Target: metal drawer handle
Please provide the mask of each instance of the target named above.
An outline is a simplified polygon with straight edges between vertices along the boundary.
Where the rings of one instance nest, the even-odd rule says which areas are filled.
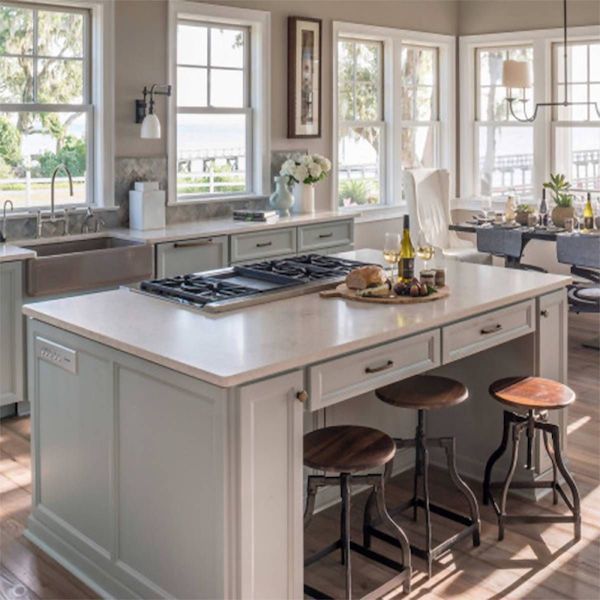
[[[206,246],[211,245],[214,243],[212,238],[208,238],[208,239],[190,242],[178,242],[174,244],[174,249],[183,248],[189,248]]]
[[[365,373],[370,374],[377,373],[388,369],[392,367],[393,367],[394,363],[392,360],[388,360],[387,363],[378,367],[366,367],[365,369]]]
[[[322,239],[329,238],[333,237],[333,232],[329,232],[331,233],[321,234],[320,233],[319,238]]]
[[[299,401],[303,403],[307,401],[309,396],[308,397],[308,392],[305,390],[301,390],[296,393],[296,397]]]
[[[256,246],[257,247],[267,247],[272,245],[272,241],[268,241],[270,242],[257,243]]]
[[[502,328],[502,324],[498,323],[490,327],[480,329],[480,334],[485,335],[495,333],[501,330]]]
[[[540,315],[545,318],[549,317],[549,313],[547,309],[543,309],[542,311],[541,309]]]

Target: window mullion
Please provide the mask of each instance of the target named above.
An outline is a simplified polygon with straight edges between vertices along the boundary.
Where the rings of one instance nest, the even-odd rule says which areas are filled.
[[[33,26],[33,73],[32,96],[32,101],[37,104],[38,96],[38,60],[37,56],[38,52],[38,11],[35,7],[32,12]]]

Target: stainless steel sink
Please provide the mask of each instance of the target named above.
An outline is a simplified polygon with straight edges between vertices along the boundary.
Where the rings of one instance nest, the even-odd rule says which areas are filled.
[[[142,242],[131,241],[112,237],[100,237],[77,240],[62,240],[57,242],[36,244],[24,247],[36,251],[37,257],[26,260],[26,291],[29,296],[44,296],[116,286],[152,277],[152,247]]]

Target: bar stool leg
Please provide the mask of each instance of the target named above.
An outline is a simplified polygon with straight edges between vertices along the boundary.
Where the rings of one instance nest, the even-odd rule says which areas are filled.
[[[420,449],[422,474],[421,472],[423,491],[423,505],[425,516],[425,542],[427,559],[428,577],[432,576],[432,563],[433,561],[431,552],[432,548],[432,541],[431,518],[428,472],[429,468],[429,452],[427,446],[425,435],[425,417],[424,410],[418,410],[418,416],[419,422],[417,434],[417,445]]]
[[[552,482],[553,484],[552,491],[553,489],[553,504],[556,505],[558,504],[558,479],[557,477],[558,473],[557,466],[554,449],[551,449],[550,444],[548,431],[544,429],[543,434],[543,439],[545,448],[549,458],[552,464],[553,478]]]
[[[499,524],[498,540],[501,541],[504,539],[504,517],[506,514],[506,504],[508,491],[517,465],[519,444],[521,429],[522,429],[521,424],[513,424],[512,431],[512,448],[511,463],[502,488],[500,504],[500,513],[498,516],[498,526]]]
[[[481,525],[479,509],[475,495],[466,483],[460,476],[457,470],[455,448],[455,437],[450,438],[443,438],[439,441],[445,448],[449,474],[452,481],[456,487],[465,497],[469,505],[470,510],[471,520],[478,525],[473,532],[473,546],[480,546],[480,535]]]
[[[351,600],[352,594],[351,566],[350,545],[350,520],[351,498],[350,488],[351,476],[349,473],[341,473],[340,480],[342,503],[342,510],[344,517],[342,532],[342,545],[345,567],[346,589],[346,599]]]
[[[554,425],[549,425],[551,432],[553,445],[557,467],[571,491],[573,498],[573,512],[575,519],[574,529],[575,531],[575,537],[577,540],[581,539],[581,515],[580,498],[577,486],[571,475],[565,465],[562,457],[560,441],[560,431],[558,426]]]
[[[307,486],[307,497],[304,515],[304,527],[307,527],[312,518],[314,511],[316,495],[318,487],[316,484],[314,479],[309,475]]]
[[[508,442],[511,419],[511,414],[507,411],[503,411],[504,420],[502,438],[500,445],[492,454],[488,460],[485,469],[483,488],[483,504],[488,505],[491,498],[491,492],[490,487],[492,470],[495,464],[504,454],[508,446]]]

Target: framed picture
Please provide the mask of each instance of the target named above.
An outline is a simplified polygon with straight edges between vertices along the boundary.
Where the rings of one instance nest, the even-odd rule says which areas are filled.
[[[300,17],[288,17],[288,138],[317,138],[321,136],[321,38],[322,20]]]

